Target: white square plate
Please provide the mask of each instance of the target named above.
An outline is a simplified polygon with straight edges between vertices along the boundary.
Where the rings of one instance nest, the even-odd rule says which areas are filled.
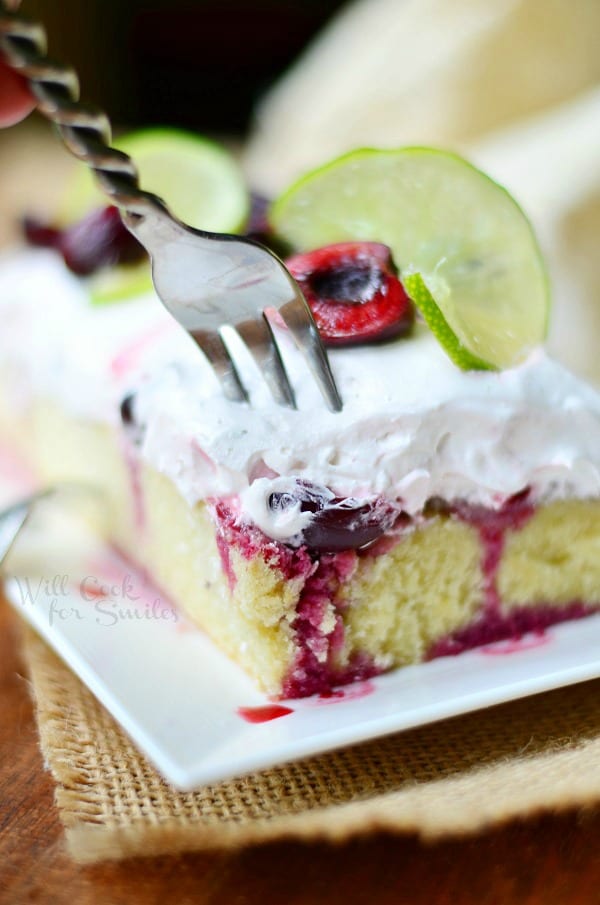
[[[60,529],[39,537],[49,565],[40,570],[36,539],[24,539],[25,554],[38,566],[8,580],[6,592],[15,609],[39,632],[107,708],[168,781],[183,790],[287,761],[594,677],[600,676],[600,614],[526,637],[517,643],[499,643],[455,657],[442,658],[351,686],[330,697],[283,702],[285,710],[265,713],[276,718],[256,723],[273,703],[257,690],[248,678],[123,560],[96,541],[78,546]]]

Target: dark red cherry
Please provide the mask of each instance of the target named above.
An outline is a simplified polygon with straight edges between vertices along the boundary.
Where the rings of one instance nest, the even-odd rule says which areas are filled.
[[[300,502],[300,511],[313,513],[313,517],[307,527],[303,530],[302,539],[306,546],[319,552],[336,552],[341,550],[366,548],[393,526],[399,514],[399,508],[382,499],[364,502],[351,498],[334,497],[326,490],[305,482],[298,482],[294,492],[276,493],[270,495],[269,504],[272,509],[285,509]]]
[[[104,267],[135,262],[143,256],[144,250],[135,238],[124,226],[117,207],[111,206],[93,211],[81,220],[63,232],[59,246],[67,266],[73,272],[82,276],[89,275]]]
[[[329,345],[346,345],[388,339],[407,333],[414,320],[413,306],[400,281],[388,247],[375,242],[350,242],[330,245],[308,253],[293,256],[286,261],[287,267],[298,282],[310,307],[323,340]]]
[[[247,237],[259,240],[270,233],[270,228],[267,217],[270,201],[264,196],[255,192],[250,192],[250,210],[244,233]]]
[[[244,236],[267,247],[280,257],[285,257],[289,252],[289,246],[285,245],[282,241],[273,231],[269,223],[267,214],[271,203],[266,197],[258,193],[250,192],[250,210],[244,232]]]
[[[23,217],[22,225],[23,233],[26,240],[29,244],[37,247],[58,248],[61,238],[61,230],[51,226],[30,216]]]
[[[55,248],[61,253],[67,267],[74,273],[81,276],[87,276],[104,267],[120,264],[134,263],[144,257],[145,251],[135,238],[122,223],[118,209],[112,205],[91,212],[78,222],[64,230],[59,229],[31,218],[25,218],[23,225],[24,235],[28,242],[34,246]]]

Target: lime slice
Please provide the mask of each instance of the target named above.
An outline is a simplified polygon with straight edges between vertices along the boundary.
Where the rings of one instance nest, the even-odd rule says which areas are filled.
[[[148,261],[144,259],[138,263],[124,265],[103,269],[88,279],[88,290],[92,303],[100,305],[115,303],[139,296],[150,291],[153,287],[150,269]]]
[[[460,367],[507,368],[518,364],[545,338],[549,308],[549,286],[539,247],[527,218],[508,192],[463,159],[451,153],[425,148],[406,148],[395,150],[362,149],[348,154],[303,177],[276,201],[269,216],[276,233],[300,251],[349,240],[379,241],[389,245],[404,282],[411,273],[422,277],[411,284],[417,306],[446,350]]]
[[[218,232],[236,232],[243,226],[249,210],[249,199],[242,174],[233,157],[222,147],[193,133],[162,128],[137,131],[123,136],[114,141],[114,146],[130,155],[138,166],[141,187],[160,196],[180,219],[193,227]],[[77,171],[59,215],[61,225],[68,225],[79,219],[91,210],[107,203],[106,196],[98,189],[89,169],[82,164]]]
[[[223,147],[195,134],[163,128],[143,130],[125,135],[114,142],[115,147],[128,153],[138,166],[142,188],[160,196],[180,219],[191,226],[209,231],[235,233],[243,227],[249,213],[249,198],[242,174],[234,159]],[[116,267],[89,278],[89,289],[93,302],[100,303],[118,300],[147,290],[151,287],[150,266],[146,262],[142,265]],[[98,188],[89,170],[82,165],[77,170],[59,214],[60,225],[68,225],[78,220],[90,211],[107,203],[107,199]]]

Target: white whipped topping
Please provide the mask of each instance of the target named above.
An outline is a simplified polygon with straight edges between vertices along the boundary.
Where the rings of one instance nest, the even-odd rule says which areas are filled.
[[[529,486],[536,500],[600,496],[600,395],[539,350],[518,368],[501,372],[462,372],[452,364],[431,334],[421,326],[410,336],[387,344],[332,350],[329,358],[345,404],[342,413],[330,413],[294,355],[291,368],[299,402],[298,412],[276,406],[250,363],[244,372],[253,389],[253,406],[226,401],[208,365],[190,338],[177,326],[153,294],[119,304],[92,306],[82,282],[67,273],[55,253],[29,249],[4,260],[0,266],[0,365],[19,369],[19,393],[55,399],[74,415],[117,424],[122,396],[135,390],[135,415],[144,425],[141,453],[153,466],[170,477],[190,504],[206,497],[237,497],[241,512],[273,538],[294,538],[312,517],[298,506],[273,512],[268,502],[272,492],[293,492],[297,478],[328,488],[336,495],[363,500],[379,496],[401,501],[405,511],[416,515],[431,496],[497,507],[509,496]]]

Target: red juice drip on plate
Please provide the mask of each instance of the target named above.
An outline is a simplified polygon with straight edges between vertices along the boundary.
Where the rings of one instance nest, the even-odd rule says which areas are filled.
[[[507,655],[544,646],[550,641],[550,636],[544,628],[537,628],[523,638],[514,638],[503,643],[499,642],[491,646],[482,648],[482,653],[492,656],[500,656]]]
[[[237,710],[238,715],[247,722],[254,724],[265,723],[293,713],[293,709],[282,705],[274,704],[254,707],[239,707]]]
[[[357,682],[344,688],[331,688],[320,693],[317,698],[317,703],[325,704],[336,703],[340,701],[354,701],[366,697],[375,691],[375,686],[373,682],[367,680],[362,682]]]

